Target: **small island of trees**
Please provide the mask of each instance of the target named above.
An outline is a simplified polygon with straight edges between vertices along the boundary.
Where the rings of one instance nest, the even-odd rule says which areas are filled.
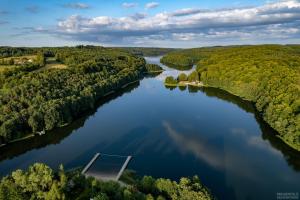
[[[171,76],[166,77],[165,80],[164,84],[167,86],[185,86],[189,85],[194,86],[203,86],[203,84],[200,80],[199,74],[196,72],[194,71],[187,75],[184,73],[180,73],[177,78],[175,78]]]
[[[163,72],[163,71],[162,67],[156,64],[149,64],[147,63],[145,67],[146,67],[147,73],[158,73]]]

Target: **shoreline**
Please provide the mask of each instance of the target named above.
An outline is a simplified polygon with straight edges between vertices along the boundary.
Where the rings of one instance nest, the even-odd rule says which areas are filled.
[[[164,72],[166,70],[157,70],[155,71],[151,71],[143,72],[143,74],[151,74]]]
[[[174,84],[164,83],[165,86],[175,87],[186,86],[190,86],[199,87],[216,88],[227,92],[242,99],[243,100],[249,101],[253,103],[256,103],[252,101],[251,100],[244,97],[242,97],[228,90],[222,89],[224,88],[208,85],[204,84],[201,82],[197,83],[182,81],[176,84]]]
[[[38,136],[40,135],[33,133],[31,133],[25,136],[11,141],[6,143],[0,144],[0,149],[8,145],[22,141]],[[124,89],[130,85],[136,83],[140,81],[142,79],[138,79],[136,80],[125,84],[119,88],[118,88],[106,93],[107,94],[102,95],[102,98],[106,97],[115,93],[117,91],[115,90],[120,90]],[[57,129],[55,128],[59,128],[67,126],[73,122],[69,122],[71,123],[67,123],[61,126],[56,127],[53,129],[52,130]],[[48,131],[52,131],[50,130],[48,130]],[[47,133],[48,132],[44,133],[47,134]]]
[[[163,84],[166,86],[177,86],[175,87],[180,86],[178,87],[183,86],[187,86],[191,85],[189,86],[202,87],[210,87],[205,85],[201,82],[194,82],[182,81],[175,84],[165,83]]]
[[[252,103],[254,103],[254,107],[256,110],[261,116],[263,121],[276,131],[278,133],[275,136],[280,139],[283,143],[292,149],[298,152],[300,152],[300,151],[299,147],[296,146],[287,142],[287,141],[283,139],[283,137],[279,135],[277,130],[270,126],[270,125],[263,117],[262,113],[258,111],[255,105],[255,102],[251,100],[244,97],[242,97],[236,94],[231,91],[223,89],[224,88],[214,86],[206,85],[202,83],[201,84],[197,84],[189,82],[183,82],[183,81],[176,84],[172,84],[164,83],[165,86],[173,87],[188,86],[200,87],[215,88],[225,91],[237,97],[242,99],[243,100],[248,101]]]
[[[28,135],[21,138],[16,139],[11,141],[7,143],[1,144],[0,146],[0,150],[1,148],[14,143],[28,139],[36,136],[37,134],[32,133]]]

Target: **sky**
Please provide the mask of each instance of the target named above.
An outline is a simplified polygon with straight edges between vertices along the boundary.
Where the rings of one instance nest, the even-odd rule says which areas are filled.
[[[0,0],[0,46],[72,46],[81,44],[88,45],[115,46],[173,47],[187,48],[193,47],[225,45],[260,44],[300,44],[300,0],[153,0],[75,0]]]

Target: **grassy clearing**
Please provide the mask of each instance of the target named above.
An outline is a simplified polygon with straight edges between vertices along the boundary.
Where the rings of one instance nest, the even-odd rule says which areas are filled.
[[[25,64],[32,63],[34,63],[36,59],[37,56],[35,55],[30,55],[26,56],[12,57],[0,58],[0,71],[3,71],[5,68],[17,66],[21,66]]]
[[[50,57],[52,58],[48,58],[46,59],[46,63],[45,67],[43,67],[35,71],[39,71],[51,69],[66,69],[67,67],[67,65],[61,63],[56,61],[54,57]]]
[[[30,59],[35,59],[36,57],[36,55],[27,55],[25,56],[11,57],[2,58],[5,60],[14,59],[27,59],[25,58]]]
[[[0,72],[2,72],[7,69],[11,69],[17,66],[15,65],[0,65]]]
[[[34,55],[29,55],[25,56],[13,57],[8,57],[0,59],[0,60],[7,61],[12,60],[10,59],[14,60],[15,64],[18,63],[23,64],[21,63],[28,62],[32,62],[37,59],[35,58],[38,56]]]

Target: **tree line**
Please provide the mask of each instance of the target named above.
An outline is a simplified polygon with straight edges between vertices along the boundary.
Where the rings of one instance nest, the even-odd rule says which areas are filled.
[[[37,62],[34,64],[28,64],[14,68],[5,70],[0,73],[0,143],[6,143],[15,139],[22,137],[28,133],[47,130],[66,125],[88,110],[93,108],[96,101],[108,93],[119,88],[128,83],[137,80],[142,77],[145,72],[154,68],[152,67],[147,69],[145,61],[143,58],[135,56],[126,52],[108,48],[89,46],[76,46],[78,47],[45,48],[33,49],[37,56]],[[45,58],[49,56],[68,66],[66,69],[53,69],[38,71],[34,70],[45,64]],[[26,54],[32,50],[26,48],[26,52],[17,48],[13,51],[11,47],[6,51],[13,56]],[[4,48],[2,47],[2,53]]]
[[[121,180],[128,184],[119,185],[119,182],[111,181],[106,182],[89,177],[87,178],[81,174],[78,170],[73,170],[66,173],[62,165],[57,171],[55,171],[46,165],[41,163],[35,163],[26,170],[16,170],[9,175],[1,179],[0,184],[0,200],[27,200],[31,199],[58,200],[70,199],[75,200],[84,200],[88,199],[101,200],[153,200],[155,199],[160,200],[175,199],[210,200],[214,198],[206,187],[202,184],[197,176],[190,179],[188,178],[181,178],[179,182],[177,182],[162,178],[156,179],[150,176],[138,177],[129,171],[124,173]]]
[[[199,73],[196,71],[195,71],[191,72],[191,73],[187,75],[184,73],[180,73],[177,77],[177,78],[172,77],[174,76],[167,76],[165,79],[165,85],[173,86],[177,86],[181,82],[189,82],[191,83],[196,82],[196,83],[200,81]]]
[[[201,81],[206,85],[223,89],[233,94],[254,102],[257,109],[268,124],[278,132],[278,136],[286,143],[295,149],[300,150],[300,45],[258,45],[256,46],[238,46],[203,48],[190,49],[173,52],[162,58],[162,60],[168,60],[172,65],[176,65],[177,61],[183,60],[184,64],[188,60],[192,60],[197,66],[195,71],[199,76]]]

